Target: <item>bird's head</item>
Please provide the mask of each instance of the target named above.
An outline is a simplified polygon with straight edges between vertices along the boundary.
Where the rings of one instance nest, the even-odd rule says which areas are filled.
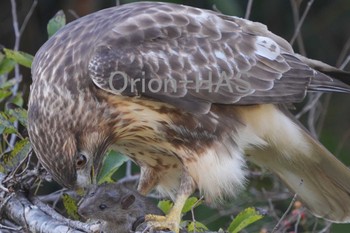
[[[85,96],[79,96],[75,98],[71,96],[55,96],[48,100],[41,98],[39,102],[33,86],[32,91],[31,98],[28,109],[28,130],[31,142],[35,152],[39,160],[57,182],[61,185],[68,188],[78,188],[85,187],[95,182],[95,178],[98,173],[102,163],[104,155],[111,144],[113,132],[111,130],[111,125],[107,120],[105,111],[106,107],[92,99]]]

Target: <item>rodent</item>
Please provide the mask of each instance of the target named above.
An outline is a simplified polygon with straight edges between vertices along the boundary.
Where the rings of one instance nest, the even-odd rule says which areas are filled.
[[[133,232],[140,224],[144,222],[144,216],[148,214],[164,215],[161,210],[157,208],[156,204],[154,203],[148,198],[140,194],[135,190],[132,189],[121,183],[108,183],[92,187],[79,204],[78,213],[84,217],[93,220],[99,220],[102,222],[101,227],[102,232],[107,233],[126,233]]]

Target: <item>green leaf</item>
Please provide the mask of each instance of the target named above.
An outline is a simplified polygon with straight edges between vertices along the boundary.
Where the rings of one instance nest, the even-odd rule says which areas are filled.
[[[195,197],[191,197],[187,199],[183,207],[182,212],[182,213],[186,213],[190,211],[191,211],[191,209],[196,207],[200,205],[201,203],[202,202],[197,200],[199,199]],[[195,205],[197,206],[194,206]]]
[[[4,154],[1,159],[2,159],[1,163],[3,164],[1,165],[5,165],[8,167],[12,167],[17,166],[20,161],[27,156],[29,152],[31,149],[31,145],[28,138],[16,142],[16,143],[12,151],[9,153]]]
[[[9,80],[8,80],[2,83],[0,86],[1,89],[8,89],[15,85],[17,82],[15,79],[11,79]]]
[[[32,63],[33,59],[33,56],[27,53],[20,51],[16,51],[9,49],[4,48],[5,53],[7,58],[8,58],[13,60],[19,64],[28,68],[31,68]]]
[[[12,92],[8,90],[6,90],[0,89],[0,102],[4,99],[12,94]]]
[[[22,107],[24,103],[23,97],[23,93],[17,93],[16,96],[11,99],[11,103],[12,103],[20,107]]]
[[[78,208],[77,202],[71,197],[67,194],[63,194],[62,197],[64,206],[67,212],[68,216],[75,220],[77,220],[79,219]]]
[[[111,177],[117,171],[119,167],[125,163],[128,159],[127,157],[121,154],[114,151],[110,151],[106,156],[103,162],[100,173],[98,174],[97,179],[98,184],[101,184],[107,182],[111,182],[113,181]]]
[[[17,129],[6,114],[4,112],[0,112],[0,124],[3,128],[3,132],[4,131],[7,133],[16,133],[17,131]]]
[[[27,127],[27,111],[25,109],[18,107],[20,108],[10,109],[9,111],[9,115],[13,117],[20,122],[23,126]]]
[[[57,12],[53,18],[52,17],[48,23],[47,28],[48,36],[51,37],[53,35],[61,28],[66,24],[66,18],[64,12],[61,10]]]
[[[162,210],[164,214],[168,214],[173,206],[173,202],[172,202],[169,200],[161,200],[163,201],[159,201],[158,204],[158,208]]]
[[[251,208],[247,208],[238,214],[231,223],[228,229],[229,232],[232,233],[236,233],[240,231],[244,228],[253,223],[259,220],[263,217],[255,208],[249,207]]]
[[[16,62],[14,60],[6,58],[4,58],[0,63],[0,75],[8,73],[12,71],[16,64]]]
[[[188,225],[187,226],[187,231],[190,232],[203,232],[208,231],[208,229],[203,223],[196,221],[197,222],[190,221]]]
[[[20,157],[18,158],[23,159],[29,152],[31,148],[31,145],[28,138],[24,138],[26,139],[21,140],[16,143],[14,148],[11,152],[12,155],[15,156]]]

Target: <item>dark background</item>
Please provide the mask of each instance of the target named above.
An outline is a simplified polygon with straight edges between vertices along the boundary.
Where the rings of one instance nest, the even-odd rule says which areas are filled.
[[[302,39],[304,46],[304,50],[294,43],[295,51],[306,54],[308,57],[320,60],[332,65],[339,66],[349,54],[350,40],[350,0],[315,0],[301,28]],[[108,0],[103,1],[91,0],[74,0],[70,1],[46,0],[40,0],[21,38],[20,49],[34,55],[38,49],[47,39],[46,25],[57,11],[63,9],[67,17],[68,22],[74,20],[76,16],[80,17],[103,8],[114,6],[117,2]],[[323,120],[316,122],[316,128],[319,128],[320,138],[325,146],[345,163],[350,165],[350,105],[349,96],[342,94],[333,94],[332,96],[326,95],[321,98],[321,113],[325,116]],[[299,14],[302,15],[309,1],[293,0],[259,0],[253,2],[250,14],[250,19],[267,25],[269,30],[289,41],[292,37],[295,29],[291,1],[300,5]],[[244,0],[194,0],[182,1],[168,1],[210,9],[215,8],[225,14],[244,17],[248,1]],[[10,0],[1,0],[0,5],[0,44],[8,48],[13,48],[15,39],[13,29]],[[254,196],[248,191],[256,189],[250,189],[232,204],[238,208],[245,206],[267,207],[265,200],[251,201],[250,195]],[[17,12],[20,26],[32,4],[32,0],[17,0]],[[29,69],[21,68],[24,75],[21,89],[27,97],[31,79]],[[204,208],[199,208],[196,215],[200,218],[208,218],[208,216],[218,215],[218,212]],[[251,186],[262,186],[266,189],[275,179],[261,179],[253,179]],[[229,221],[229,215],[209,224],[214,231],[219,227],[224,227]],[[350,225],[333,225],[331,232],[350,232]],[[268,217],[262,224],[271,228],[276,221]],[[276,208],[285,209],[289,202],[276,204]],[[303,104],[298,104],[296,113],[302,108]],[[307,116],[303,116],[302,121],[307,122]],[[344,69],[350,71],[350,63]],[[120,4],[136,1],[121,1]]]

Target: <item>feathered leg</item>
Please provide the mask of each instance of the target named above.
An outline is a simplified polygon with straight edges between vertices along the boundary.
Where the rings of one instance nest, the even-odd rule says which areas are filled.
[[[195,184],[191,176],[189,176],[188,172],[184,171],[183,175],[182,175],[179,189],[177,193],[176,198],[174,205],[170,211],[168,215],[164,216],[152,215],[146,215],[145,219],[148,223],[148,226],[154,229],[160,230],[161,229],[168,229],[176,233],[178,233],[180,228],[181,215],[183,207],[188,197],[193,193],[195,188]]]

